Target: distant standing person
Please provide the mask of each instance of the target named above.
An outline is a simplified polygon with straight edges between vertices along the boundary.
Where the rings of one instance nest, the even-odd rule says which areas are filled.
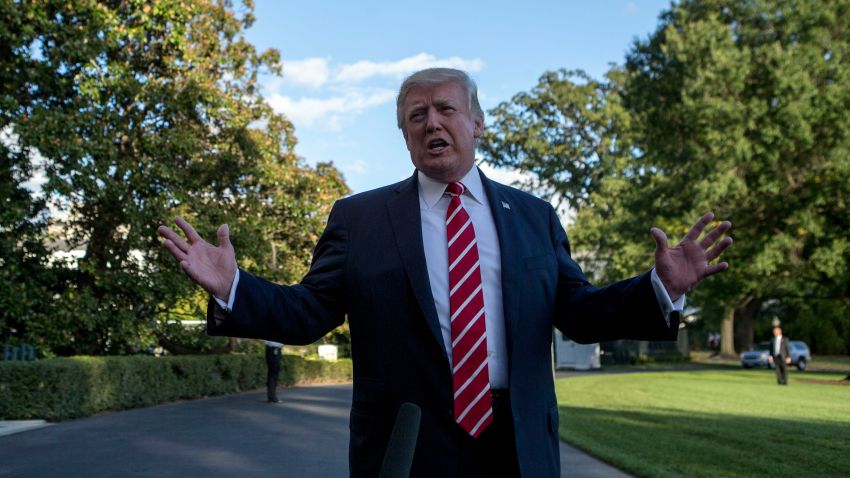
[[[264,340],[265,348],[265,354],[268,372],[267,379],[267,398],[269,403],[279,403],[280,401],[277,396],[276,392],[281,363],[282,344],[278,342]]]
[[[783,336],[781,327],[777,326],[773,328],[774,337],[771,342],[770,361],[774,363],[777,379],[777,383],[781,385],[787,385],[787,366],[791,361],[787,336]]]

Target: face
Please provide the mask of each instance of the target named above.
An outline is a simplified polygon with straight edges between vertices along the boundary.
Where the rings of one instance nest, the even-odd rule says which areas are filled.
[[[781,328],[775,327],[773,330],[774,335],[777,336],[781,335],[782,331]]]
[[[459,181],[473,166],[475,141],[483,132],[483,120],[474,117],[469,110],[469,100],[465,87],[453,82],[432,86],[419,86],[411,89],[404,101],[403,134],[414,166],[431,178],[447,183]]]

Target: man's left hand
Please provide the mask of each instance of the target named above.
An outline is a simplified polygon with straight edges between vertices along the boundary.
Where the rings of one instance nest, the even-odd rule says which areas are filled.
[[[714,220],[714,213],[707,213],[701,217],[679,243],[675,248],[668,247],[667,235],[660,229],[653,226],[651,233],[656,242],[655,261],[656,274],[665,286],[672,300],[676,300],[704,279],[728,268],[728,262],[722,262],[715,264],[709,264],[715,259],[732,243],[732,237],[722,237],[731,227],[731,222],[725,220],[712,229],[699,241],[699,238],[706,226]]]

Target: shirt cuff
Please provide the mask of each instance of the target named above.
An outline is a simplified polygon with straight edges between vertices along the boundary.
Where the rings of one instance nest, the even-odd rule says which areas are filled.
[[[235,301],[235,295],[239,279],[239,269],[237,268],[231,287],[227,302],[215,296],[212,297],[216,302],[220,308],[227,312],[231,312]]]
[[[670,322],[670,314],[674,312],[681,314],[684,308],[686,297],[684,294],[675,301],[672,301],[664,285],[658,276],[655,267],[651,271],[651,282],[658,302],[664,316],[669,326]]]

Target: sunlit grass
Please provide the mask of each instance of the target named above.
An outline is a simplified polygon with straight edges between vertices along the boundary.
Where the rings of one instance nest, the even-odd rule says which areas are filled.
[[[790,386],[779,387],[771,370],[705,370],[693,371],[595,375],[564,379],[557,382],[561,424],[560,431],[563,439],[636,476],[668,477],[809,476],[847,476],[850,471],[850,386],[839,384],[844,374],[791,373]]]

